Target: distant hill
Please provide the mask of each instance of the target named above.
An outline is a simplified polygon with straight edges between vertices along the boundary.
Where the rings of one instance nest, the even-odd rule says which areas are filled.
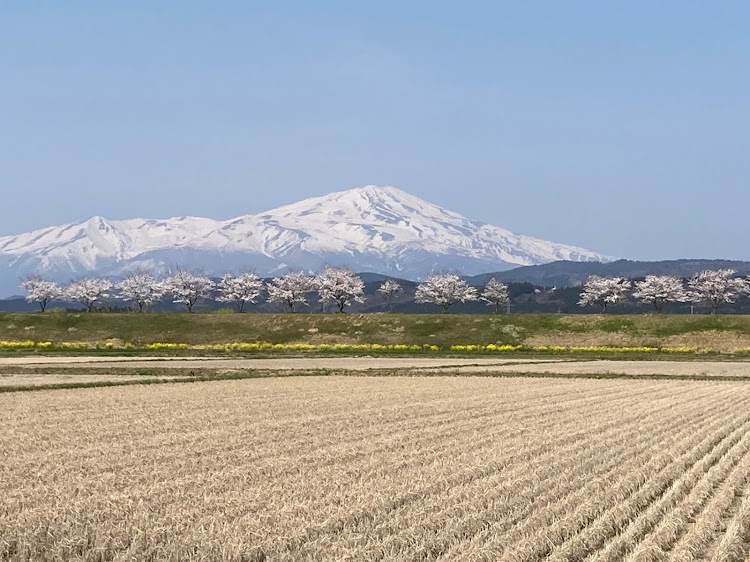
[[[649,274],[660,275],[671,275],[687,278],[702,270],[733,269],[741,275],[750,275],[750,261],[698,259],[690,259],[655,261],[633,261],[624,259],[606,263],[590,262],[557,261],[540,265],[518,267],[511,270],[482,274],[467,278],[472,285],[484,285],[490,277],[494,277],[504,282],[527,283],[543,287],[573,287],[581,284],[591,275],[628,277],[629,278],[642,278]]]

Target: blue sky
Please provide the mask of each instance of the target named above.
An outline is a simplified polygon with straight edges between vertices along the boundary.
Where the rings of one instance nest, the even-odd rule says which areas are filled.
[[[194,215],[225,218],[258,212],[307,197],[368,184],[391,184],[460,213],[516,231],[634,259],[713,257],[750,259],[747,218],[750,207],[750,7],[746,2],[240,2],[0,2],[0,236],[100,215],[112,218]]]

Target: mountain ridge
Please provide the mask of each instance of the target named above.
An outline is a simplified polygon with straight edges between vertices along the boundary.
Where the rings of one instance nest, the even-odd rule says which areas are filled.
[[[527,283],[543,287],[575,287],[580,285],[591,275],[629,278],[634,279],[642,278],[648,275],[671,275],[686,279],[703,270],[734,269],[738,275],[750,275],[750,261],[715,259],[685,259],[649,261],[628,260],[624,259],[606,262],[581,262],[559,261],[530,266],[525,266],[503,271],[489,272],[467,277],[470,283],[476,285],[484,285],[489,278],[494,277],[504,282]]]
[[[256,214],[243,215],[224,221],[198,217],[111,220],[98,216],[82,221],[0,238],[0,266],[5,272],[0,280],[0,292],[5,293],[26,273],[39,273],[60,280],[92,273],[117,276],[140,266],[160,271],[179,266],[204,269],[207,273],[220,273],[240,267],[252,268],[262,275],[271,275],[291,269],[317,270],[325,264],[345,265],[357,270],[365,270],[419,279],[437,269],[457,269],[472,274],[564,259],[576,261],[609,260],[607,256],[579,247],[512,233],[504,228],[473,220],[428,202],[392,186],[366,186],[311,198]]]

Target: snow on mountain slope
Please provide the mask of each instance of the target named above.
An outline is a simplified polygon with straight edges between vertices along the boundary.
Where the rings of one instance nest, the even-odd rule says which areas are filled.
[[[90,272],[117,275],[138,266],[162,269],[179,266],[199,267],[216,274],[239,268],[252,268],[264,276],[291,268],[316,269],[327,263],[420,279],[435,269],[460,269],[469,274],[560,260],[601,261],[609,258],[585,249],[515,234],[502,228],[474,221],[392,187],[368,186],[308,199],[256,215],[249,215],[226,221],[187,217],[158,220],[138,219],[111,221],[97,217],[81,222],[0,238],[0,292],[13,291],[21,275],[37,272],[60,280]]]
[[[271,255],[283,254],[289,246],[289,240],[282,235],[296,233],[294,249],[314,253],[337,252],[364,253],[378,251],[394,256],[412,250],[440,254],[452,254],[481,259],[496,259],[511,264],[523,265],[565,259],[578,260],[597,260],[603,257],[585,249],[553,243],[525,236],[516,235],[504,229],[474,221],[425,201],[396,188],[369,186],[309,199],[255,216],[245,218],[250,222],[260,222],[271,235],[264,239],[264,251]]]

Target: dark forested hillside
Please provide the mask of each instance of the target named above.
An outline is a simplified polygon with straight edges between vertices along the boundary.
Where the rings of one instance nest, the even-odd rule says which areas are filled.
[[[636,279],[650,274],[657,275],[672,275],[685,278],[703,270],[734,269],[741,275],[750,275],[750,262],[744,261],[701,259],[690,259],[655,261],[633,261],[624,259],[606,263],[559,261],[541,265],[521,267],[506,271],[478,275],[469,278],[471,285],[483,285],[492,276],[504,282],[520,283],[525,282],[544,287],[572,287],[580,285],[590,275],[626,277]]]

